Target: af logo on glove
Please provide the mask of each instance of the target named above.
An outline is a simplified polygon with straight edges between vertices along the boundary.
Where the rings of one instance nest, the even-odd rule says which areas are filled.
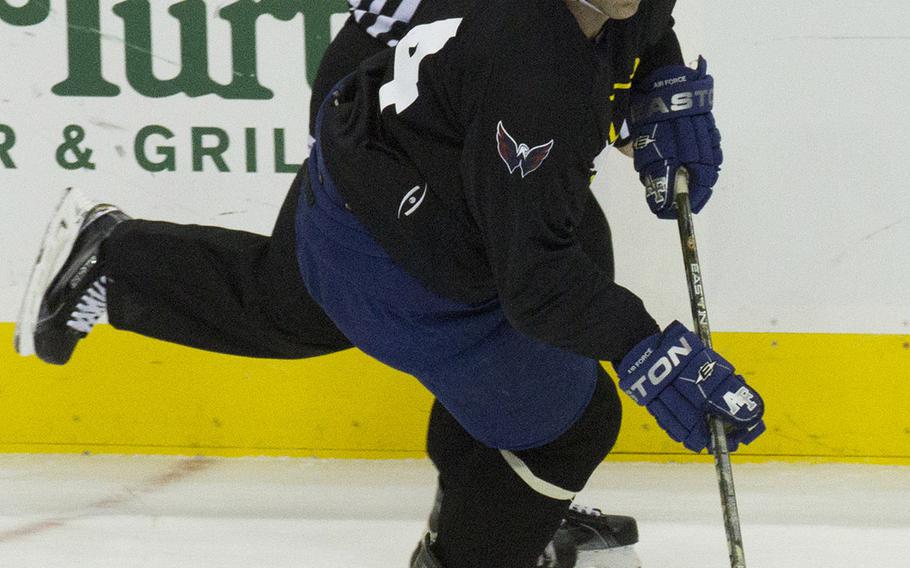
[[[520,169],[522,178],[526,177],[538,169],[548,157],[554,145],[554,140],[532,148],[523,143],[518,144],[505,128],[501,120],[497,128],[497,142],[499,155],[506,165],[510,174]]]
[[[644,183],[646,191],[646,197],[649,201],[662,206],[666,203],[669,190],[668,176],[661,176],[655,177],[649,174],[645,176]]]
[[[736,416],[743,407],[747,408],[750,412],[756,410],[758,405],[755,401],[755,396],[747,387],[743,386],[737,392],[728,392],[723,395],[723,399],[728,406],[730,415]]]
[[[645,406],[672,438],[682,443],[690,450],[699,452],[710,445],[711,439],[707,420],[708,416],[719,416],[724,422],[728,446],[731,452],[740,444],[748,444],[765,430],[763,420],[764,404],[757,392],[748,386],[732,365],[679,322],[673,322],[665,331],[646,338],[628,353],[617,369],[620,379],[620,387],[639,404]]]

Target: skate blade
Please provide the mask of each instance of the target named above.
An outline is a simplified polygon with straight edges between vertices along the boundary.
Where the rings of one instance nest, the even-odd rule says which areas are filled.
[[[67,188],[55,210],[44,235],[39,253],[31,272],[21,304],[14,333],[14,347],[19,355],[26,356],[35,355],[34,335],[41,304],[44,294],[54,277],[59,272],[71,251],[86,215],[94,205],[82,193],[73,188]]]
[[[592,550],[579,550],[575,566],[577,568],[641,568],[642,564],[633,546],[626,546],[606,549]]]

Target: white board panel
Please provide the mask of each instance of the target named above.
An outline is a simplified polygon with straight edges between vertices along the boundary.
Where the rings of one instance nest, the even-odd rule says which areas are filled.
[[[704,53],[716,80],[716,116],[723,135],[726,161],[716,195],[697,222],[712,321],[718,331],[910,333],[910,192],[904,182],[903,164],[910,152],[910,114],[904,110],[910,64],[910,5],[899,1],[806,3],[690,0],[677,8],[677,28],[688,60]],[[0,287],[0,321],[12,321],[47,216],[61,188],[76,184],[94,197],[118,203],[131,215],[268,232],[292,175],[276,172],[275,130],[284,136],[283,164],[299,163],[305,155],[308,103],[306,42],[319,22],[302,14],[265,15],[256,19],[255,80],[274,94],[266,100],[230,99],[216,94],[149,97],[132,87],[126,53],[143,53],[140,25],[130,35],[112,0],[99,1],[101,76],[120,91],[116,96],[61,96],[52,88],[68,77],[73,54],[67,36],[78,26],[62,0],[53,0],[47,18],[32,25],[15,25],[0,19],[0,121],[0,149],[15,135],[15,145],[6,151],[16,168],[4,166],[0,150]],[[639,293],[661,322],[689,317],[675,225],[650,216],[630,162],[614,152],[602,159],[595,189],[613,225],[620,281]],[[167,10],[185,2],[151,2],[151,61],[155,76],[165,81],[181,71],[180,22]],[[206,2],[208,72],[213,83],[230,84],[238,70],[231,53],[237,42],[229,22],[217,11],[232,4]],[[64,170],[56,157],[68,125],[82,127],[95,169]],[[218,128],[229,141],[222,172],[210,157],[194,172],[193,128],[211,129],[199,140],[207,146],[218,142]],[[136,154],[137,135],[152,125],[166,128],[174,138],[152,133],[141,147],[150,162],[161,159],[157,146],[175,154],[175,171],[147,171]],[[5,7],[22,8],[31,2],[0,0]],[[337,32],[344,15],[331,18],[331,29]],[[196,40],[203,21],[190,19]],[[317,4],[300,1],[303,12]]]

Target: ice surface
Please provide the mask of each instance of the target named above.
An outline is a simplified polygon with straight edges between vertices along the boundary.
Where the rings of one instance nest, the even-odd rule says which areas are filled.
[[[393,568],[402,568],[422,530],[435,488],[434,470],[427,461],[333,461],[286,459],[193,459],[173,457],[53,456],[0,456],[0,568],[209,568]],[[910,467],[773,465],[736,465],[735,474],[749,568],[910,568]],[[606,464],[599,469],[578,501],[638,518],[642,540],[637,548],[646,568],[729,567],[712,465]]]

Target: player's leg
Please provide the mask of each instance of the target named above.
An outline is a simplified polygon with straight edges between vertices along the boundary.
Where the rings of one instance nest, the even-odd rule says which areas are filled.
[[[279,214],[271,237],[213,227],[189,226],[147,221],[128,222],[118,227],[104,245],[104,257],[111,280],[109,303],[111,323],[119,329],[207,350],[253,357],[300,358],[323,354],[350,347],[349,343],[309,295],[302,283],[296,261],[294,219],[299,193],[299,176],[291,188]]]
[[[524,568],[535,565],[569,510],[572,496],[582,488],[590,475],[614,445],[621,419],[621,409],[616,388],[605,374],[599,381],[591,401],[580,419],[566,432],[554,441],[535,449],[510,452],[490,448],[474,440],[441,405],[435,406],[431,418],[428,449],[445,487],[439,514],[438,533],[429,550],[445,568],[470,568],[488,566]],[[570,559],[557,566],[573,566],[574,560]]]
[[[17,330],[17,348],[22,355],[36,352],[43,360],[61,365],[68,360],[78,341],[86,335],[106,309],[113,327],[163,340],[217,352],[255,357],[302,358],[349,348],[350,344],[304,289],[296,262],[294,219],[300,184],[295,180],[279,215],[271,237],[213,227],[185,226],[162,222],[133,220],[109,205],[92,211],[90,204],[82,204],[82,213],[63,218],[58,214],[50,228],[36,272],[53,248],[63,263],[45,268],[43,278],[32,277],[21,312],[35,317],[21,317]],[[64,209],[77,211],[72,204]],[[65,202],[75,200],[70,194]]]
[[[631,517],[603,513],[600,509],[579,505],[573,502],[566,513],[565,518],[539,557],[536,566],[547,568],[640,568],[640,561],[634,548],[638,541],[637,522]],[[440,478],[426,530],[432,544],[439,530],[439,518],[445,493],[442,481]],[[439,402],[435,401],[431,416],[446,412]]]

